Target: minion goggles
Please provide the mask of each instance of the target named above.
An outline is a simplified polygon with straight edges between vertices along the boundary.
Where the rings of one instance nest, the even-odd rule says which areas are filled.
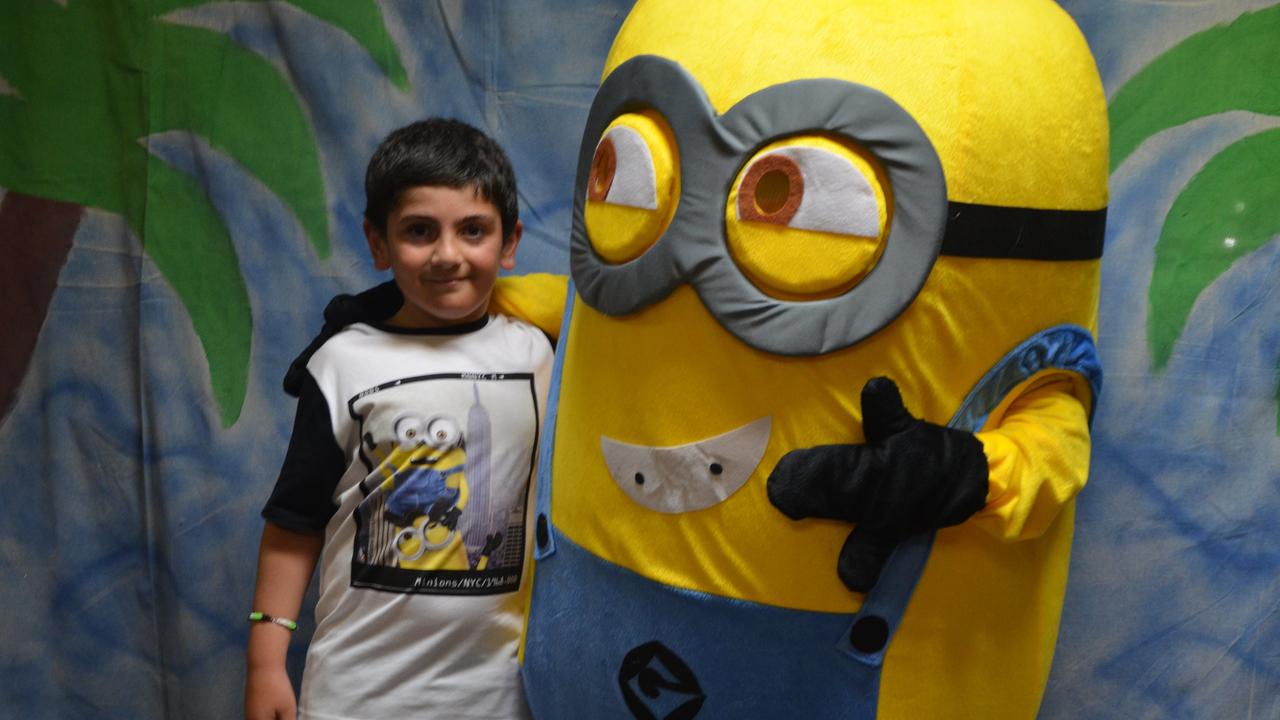
[[[570,252],[572,279],[582,299],[601,313],[615,316],[633,313],[664,298],[680,285],[688,282],[720,324],[750,347],[780,355],[821,355],[848,347],[889,325],[919,293],[938,255],[1028,260],[1090,260],[1101,258],[1106,211],[1046,210],[948,202],[943,168],[931,143],[910,114],[888,96],[870,87],[834,79],[795,80],[756,91],[719,116],[696,79],[677,63],[655,56],[638,56],[619,66],[601,85],[588,116],[579,157]],[[727,192],[741,168],[763,146],[780,137],[817,132],[849,138],[874,154],[883,166],[894,194],[893,217],[879,261],[858,284],[834,298],[789,302],[765,294],[744,275],[727,251],[723,214]],[[654,109],[669,125],[680,146],[681,194],[669,226],[651,247],[633,261],[608,263],[593,249],[586,230],[585,206],[596,143],[614,117]]]

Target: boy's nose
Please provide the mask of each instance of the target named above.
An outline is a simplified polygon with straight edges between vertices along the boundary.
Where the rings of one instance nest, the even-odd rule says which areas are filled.
[[[461,258],[460,247],[461,249],[461,240],[450,233],[446,233],[436,242],[435,252],[432,253],[431,258],[432,263],[436,265],[455,265],[459,263]]]

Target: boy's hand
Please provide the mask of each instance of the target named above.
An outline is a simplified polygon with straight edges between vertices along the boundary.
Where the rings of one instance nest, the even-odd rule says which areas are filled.
[[[245,720],[295,720],[297,713],[297,704],[291,682],[284,668],[250,669],[247,676],[245,696]]]
[[[258,575],[252,607],[276,617],[296,618],[323,543],[323,535],[295,532],[267,522],[264,526],[259,554]],[[246,657],[245,716],[247,720],[296,720],[297,701],[285,667],[292,631],[274,623],[254,622],[250,627]]]

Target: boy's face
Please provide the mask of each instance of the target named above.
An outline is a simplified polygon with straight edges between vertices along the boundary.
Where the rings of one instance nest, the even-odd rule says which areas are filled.
[[[389,321],[391,325],[415,328],[437,327],[460,324],[479,319],[486,314],[489,299],[499,268],[512,269],[522,226],[518,221],[504,243],[500,216],[494,204],[480,197],[473,187],[416,186],[402,192],[387,219],[385,235],[366,219],[364,228],[375,265],[380,270],[392,269],[395,282],[406,299],[404,305]]]

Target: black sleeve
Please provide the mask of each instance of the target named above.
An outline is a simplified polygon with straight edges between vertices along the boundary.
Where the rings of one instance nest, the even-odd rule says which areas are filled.
[[[264,519],[286,530],[309,533],[322,532],[336,509],[332,495],[346,468],[346,458],[334,436],[326,400],[311,374],[305,373],[301,385],[294,426],[285,459],[273,491],[262,513]]]

